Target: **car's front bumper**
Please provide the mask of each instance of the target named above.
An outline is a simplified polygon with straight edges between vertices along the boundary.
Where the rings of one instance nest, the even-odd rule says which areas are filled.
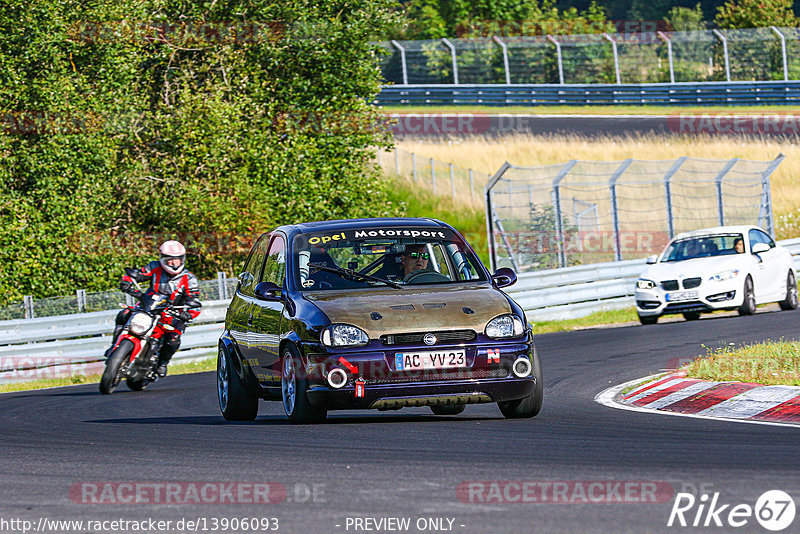
[[[709,312],[717,310],[737,308],[743,303],[743,282],[740,276],[734,279],[721,281],[704,281],[699,287],[688,290],[665,291],[660,286],[650,289],[636,289],[635,296],[637,313],[642,317],[693,312]],[[668,296],[693,290],[697,293],[696,297],[668,300]]]

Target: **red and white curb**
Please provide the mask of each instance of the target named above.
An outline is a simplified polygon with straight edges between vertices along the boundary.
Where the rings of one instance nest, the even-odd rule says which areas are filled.
[[[607,389],[596,396],[595,401],[610,407],[646,412],[693,417],[711,418],[731,421],[800,427],[800,386],[766,386],[759,384],[735,382],[717,382],[686,378],[686,372],[679,371],[663,376],[652,376],[652,380],[640,379]]]

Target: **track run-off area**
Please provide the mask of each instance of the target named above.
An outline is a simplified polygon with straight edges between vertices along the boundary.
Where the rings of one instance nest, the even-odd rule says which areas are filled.
[[[690,532],[697,515],[699,530],[730,531],[727,515],[736,504],[754,508],[758,497],[770,489],[800,496],[800,428],[748,424],[610,409],[593,400],[604,389],[648,375],[723,345],[798,338],[798,312],[762,312],[750,317],[708,317],[698,321],[584,330],[535,336],[546,384],[543,411],[532,420],[504,420],[495,404],[470,406],[458,417],[433,416],[426,407],[392,412],[331,412],[325,425],[297,426],[287,423],[280,403],[261,402],[258,420],[251,423],[225,423],[218,411],[214,373],[168,377],[138,394],[121,387],[112,396],[100,396],[96,384],[0,395],[0,425],[3,447],[0,475],[0,531],[11,532],[28,520],[32,529],[50,525],[48,532],[124,532],[134,524],[109,521],[161,521],[174,532],[288,532],[300,533],[373,532]],[[696,496],[696,504],[683,515],[689,527],[667,526],[679,492]],[[766,532],[752,515],[736,532]],[[55,528],[54,520],[82,521],[81,529]],[[720,515],[707,519],[708,506],[716,494],[716,508],[729,505]],[[236,530],[242,519],[259,522]],[[785,531],[796,531],[799,520]]]

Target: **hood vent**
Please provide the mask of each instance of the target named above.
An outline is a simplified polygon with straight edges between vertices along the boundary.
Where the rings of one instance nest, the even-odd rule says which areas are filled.
[[[476,313],[471,308],[464,306],[466,307],[462,307],[462,310],[465,314],[470,315]]]
[[[424,303],[422,308],[429,309],[436,309],[445,307],[448,304],[444,303]]]
[[[372,320],[377,320],[375,321],[382,319],[382,315],[380,313],[376,312],[372,312],[370,316]]]
[[[390,309],[391,309],[395,311],[411,311],[415,310],[415,308],[413,304],[406,304],[404,305],[390,305]]]

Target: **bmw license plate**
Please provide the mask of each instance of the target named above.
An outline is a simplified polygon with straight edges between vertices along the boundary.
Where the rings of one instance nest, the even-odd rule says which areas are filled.
[[[699,291],[680,291],[678,292],[672,292],[666,294],[666,302],[672,302],[699,299]]]
[[[466,367],[466,355],[464,350],[449,350],[451,351],[395,353],[395,367],[396,371],[426,369],[438,369]]]

